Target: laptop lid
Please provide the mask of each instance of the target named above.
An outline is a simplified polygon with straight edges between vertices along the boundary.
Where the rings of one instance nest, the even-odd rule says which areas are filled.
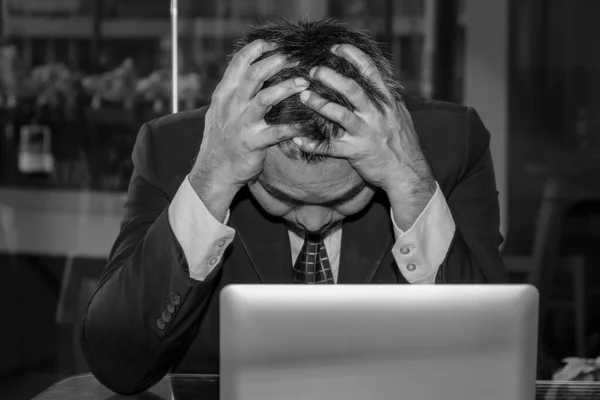
[[[380,399],[407,398],[414,400],[448,399],[529,400],[535,397],[535,378],[537,346],[538,293],[534,287],[527,285],[229,285],[222,290],[220,308],[221,398],[225,400],[292,399]]]

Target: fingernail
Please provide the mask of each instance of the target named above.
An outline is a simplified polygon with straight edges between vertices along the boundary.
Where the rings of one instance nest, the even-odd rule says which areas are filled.
[[[296,137],[297,138],[293,138],[293,142],[298,146],[302,146],[302,138]]]
[[[299,87],[308,87],[309,85],[308,81],[302,78],[295,78],[294,81],[295,85]]]
[[[331,52],[332,52],[336,53],[335,52],[340,45],[338,44],[336,44],[331,47]]]
[[[310,70],[309,75],[311,78],[315,76],[314,75],[318,67],[314,66],[316,67],[314,67]]]
[[[302,102],[306,102],[309,98],[310,96],[310,92],[306,91],[304,91],[300,93],[300,99]]]

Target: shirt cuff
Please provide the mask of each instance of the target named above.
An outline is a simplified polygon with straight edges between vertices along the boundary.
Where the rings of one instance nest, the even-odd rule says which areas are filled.
[[[228,210],[224,223],[218,222],[207,209],[191,185],[187,175],[169,206],[168,213],[170,225],[185,255],[189,268],[191,278],[202,282],[214,269],[220,262],[224,252],[234,239],[235,233],[234,229],[226,225],[230,214]]]
[[[396,225],[392,209],[391,215],[396,239],[392,252],[400,271],[410,284],[435,284],[436,275],[448,252],[455,230],[455,223],[445,198],[439,186],[436,181],[436,191],[423,211],[408,231],[404,232]]]

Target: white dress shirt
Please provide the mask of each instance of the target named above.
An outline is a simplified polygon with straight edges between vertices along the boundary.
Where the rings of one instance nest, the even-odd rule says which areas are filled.
[[[435,284],[436,274],[447,253],[455,231],[455,224],[443,194],[436,182],[436,191],[423,211],[408,231],[404,232],[398,228],[391,213],[396,241],[391,251],[400,271],[407,281],[412,284]],[[216,220],[206,208],[186,177],[177,192],[168,209],[168,216],[171,227],[185,254],[192,279],[202,281],[219,263],[225,250],[232,242],[236,233],[234,229],[226,225],[229,217],[228,211],[223,224]],[[341,240],[343,232],[343,220],[324,235],[324,243],[327,251],[335,282],[338,280]],[[292,258],[290,268],[298,257],[304,242],[304,234],[296,228],[288,227]]]

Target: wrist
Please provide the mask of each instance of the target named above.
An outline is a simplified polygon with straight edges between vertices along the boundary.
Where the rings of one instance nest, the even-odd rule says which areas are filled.
[[[405,180],[404,184],[390,187],[386,192],[392,209],[394,214],[394,219],[398,227],[403,231],[407,231],[415,222],[427,206],[435,193],[437,186],[436,182],[432,179],[423,179]]]
[[[223,222],[233,199],[237,193],[239,189],[234,185],[229,184],[225,181],[218,178],[213,172],[194,167],[188,177],[190,184],[207,209],[219,222]]]

